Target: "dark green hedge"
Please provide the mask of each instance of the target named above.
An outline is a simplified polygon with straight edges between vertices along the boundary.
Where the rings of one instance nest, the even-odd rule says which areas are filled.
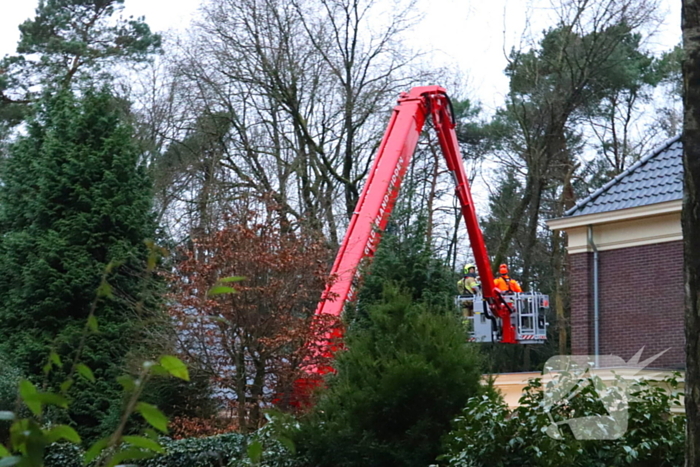
[[[167,453],[150,459],[132,462],[140,467],[224,467],[253,465],[248,456],[248,448],[249,442],[261,442],[264,447],[260,467],[292,467],[298,464],[294,455],[279,443],[269,438],[263,429],[262,433],[251,437],[236,433],[232,433],[203,438],[193,438],[177,440],[166,438],[161,439],[161,444]],[[45,458],[46,467],[84,467],[81,460],[84,452],[81,448],[72,444],[65,443],[51,445]]]
[[[180,467],[189,465],[195,467],[225,467],[235,460],[240,460],[246,452],[246,441],[244,436],[236,433],[227,434],[204,438],[194,438],[168,441],[162,443],[168,454],[143,461],[140,467]]]
[[[246,457],[246,440],[244,436],[236,433],[227,434],[204,438],[194,438],[177,440],[167,439],[161,439],[161,445],[166,449],[166,454],[138,462],[139,467],[227,467],[236,461],[240,461]],[[64,443],[51,446],[46,457],[46,467],[83,467],[81,459],[84,451],[76,445]]]

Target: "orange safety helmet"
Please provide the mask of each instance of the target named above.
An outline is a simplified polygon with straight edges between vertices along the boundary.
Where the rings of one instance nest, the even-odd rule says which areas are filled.
[[[507,275],[508,273],[508,266],[504,263],[499,266],[499,273],[502,275]]]

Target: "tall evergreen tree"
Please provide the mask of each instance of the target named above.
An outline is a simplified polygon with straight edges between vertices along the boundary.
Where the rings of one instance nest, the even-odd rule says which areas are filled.
[[[75,82],[94,82],[108,76],[114,65],[126,62],[144,62],[153,54],[160,51],[161,37],[151,32],[144,18],[125,18],[120,14],[124,7],[124,0],[39,0],[33,19],[28,19],[19,25],[20,37],[15,54],[0,58],[0,138],[5,138],[3,132],[23,122],[31,111],[31,104],[37,97],[39,91],[49,86],[72,87]]]
[[[89,89],[80,98],[65,90],[46,97],[38,104],[28,127],[28,133],[13,145],[1,169],[0,210],[0,350],[29,377],[40,381],[49,352],[53,349],[64,362],[70,362],[78,348],[92,306],[99,323],[99,334],[88,335],[80,360],[95,372],[97,383],[76,382],[69,393],[73,398],[68,415],[71,423],[82,429],[82,434],[89,437],[101,434],[119,412],[120,390],[114,378],[122,372],[127,356],[138,340],[139,330],[133,303],[143,299],[142,265],[145,258],[144,240],[155,235],[151,211],[151,183],[140,161],[140,153],[132,137],[132,128],[126,121],[126,105],[112,96],[108,89]],[[116,261],[123,263],[108,277],[115,297],[94,302],[105,266]],[[47,382],[55,385],[67,375],[57,367]]]
[[[299,446],[314,466],[425,466],[432,463],[439,453],[441,437],[447,432],[454,417],[469,397],[482,393],[480,361],[477,348],[467,343],[457,317],[449,310],[438,310],[413,300],[410,291],[399,292],[395,287],[386,286],[384,300],[370,307],[364,326],[350,327],[346,337],[347,351],[338,353],[336,365],[337,373],[328,380],[328,389],[321,393],[312,413],[303,425]]]
[[[385,284],[394,283],[410,294],[413,300],[430,305],[443,305],[453,303],[457,279],[454,274],[431,246],[431,239],[426,236],[427,225],[425,217],[419,215],[417,219],[408,219],[401,209],[396,209],[389,226],[383,236],[379,247],[368,271],[364,276],[358,302],[361,314],[365,314],[368,306],[382,301]]]

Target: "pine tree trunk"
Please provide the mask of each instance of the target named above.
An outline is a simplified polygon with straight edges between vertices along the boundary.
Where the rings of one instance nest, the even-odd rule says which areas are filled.
[[[685,402],[687,419],[686,466],[691,467],[700,466],[700,298],[697,287],[700,282],[700,206],[698,206],[698,190],[700,186],[700,0],[683,0],[682,17],[683,42],[685,53],[683,68],[684,96],[684,130],[683,134],[684,160],[684,195],[682,220],[684,244],[684,265],[686,292],[686,309],[685,316],[686,338],[686,393]]]
[[[568,299],[569,286],[568,281],[568,259],[566,251],[566,237],[564,231],[557,230],[552,232],[552,264],[555,277],[554,296],[553,302],[555,307],[556,325],[558,332],[558,351],[560,355],[568,355],[568,331],[570,325],[565,304]],[[562,217],[566,211],[574,206],[574,190],[572,184],[573,175],[579,165],[572,162],[568,168],[564,179],[562,193],[556,208],[555,217]]]
[[[511,219],[501,239],[492,263],[493,267],[497,269],[499,264],[505,262],[508,249],[512,241],[521,225],[522,220],[532,200],[533,192],[534,176],[528,175],[522,197],[516,208],[511,214]]]
[[[526,245],[522,252],[523,262],[523,270],[521,278],[521,284],[524,291],[529,292],[530,290],[532,263],[537,242],[537,232],[540,216],[540,209],[542,198],[543,184],[541,180],[537,178],[532,189],[533,196],[530,202],[528,217],[526,223],[527,228],[526,233]]]
[[[552,246],[553,270],[555,275],[554,298],[553,302],[555,310],[556,322],[556,326],[558,333],[558,351],[560,355],[567,355],[568,326],[568,322],[565,315],[563,278],[564,272],[564,259],[562,231],[554,231],[552,234]]]

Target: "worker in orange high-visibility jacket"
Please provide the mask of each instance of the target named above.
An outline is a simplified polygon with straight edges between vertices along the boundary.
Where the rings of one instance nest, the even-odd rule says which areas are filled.
[[[509,273],[507,264],[501,264],[499,268],[499,272],[500,276],[494,280],[494,285],[500,290],[505,293],[522,293],[522,289],[520,285],[517,281],[510,278],[508,274]]]

